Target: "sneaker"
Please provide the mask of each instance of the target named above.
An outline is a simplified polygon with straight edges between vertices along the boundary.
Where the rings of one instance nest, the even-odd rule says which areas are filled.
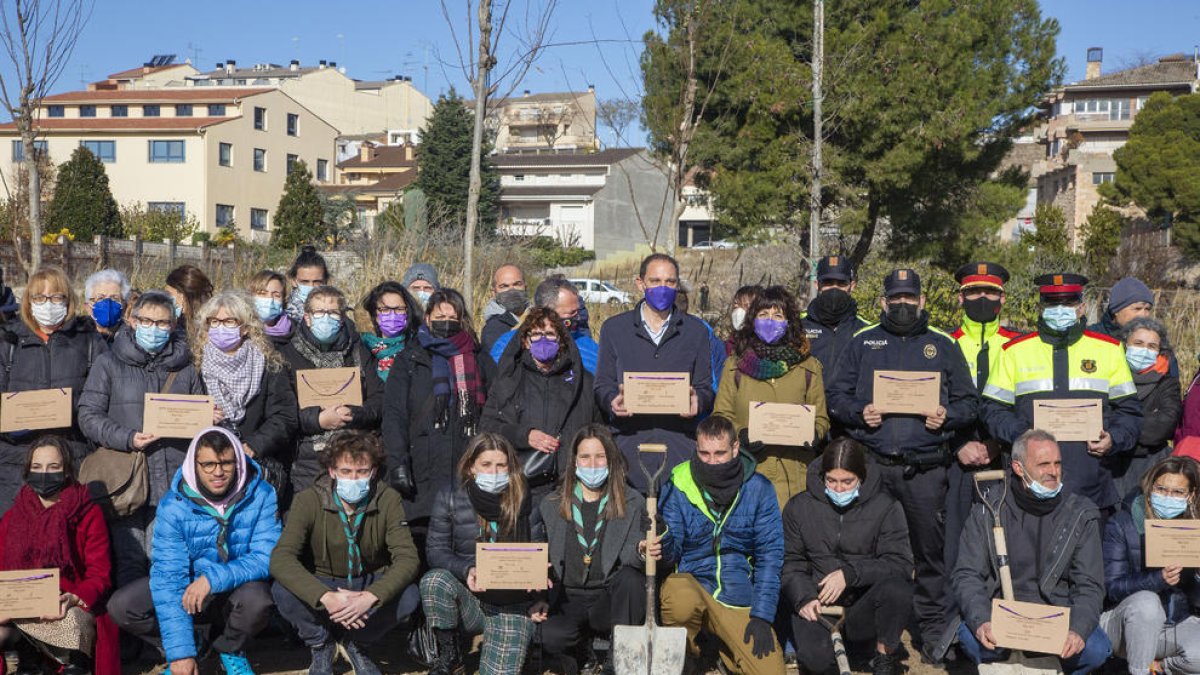
[[[219,652],[220,661],[223,668],[227,675],[255,675],[250,663],[244,653],[231,653]]]
[[[309,675],[332,675],[333,671],[333,665],[336,655],[336,646],[332,641],[319,647],[310,648],[311,654],[311,661],[309,671]]]
[[[873,675],[901,675],[903,668],[896,654],[881,654],[877,653],[870,661]]]
[[[367,655],[362,647],[352,641],[347,641],[342,644],[355,675],[383,675],[376,665]]]

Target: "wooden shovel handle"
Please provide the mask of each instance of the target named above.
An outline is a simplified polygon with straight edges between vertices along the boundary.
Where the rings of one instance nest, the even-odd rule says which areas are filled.
[[[650,553],[650,547],[656,535],[657,503],[657,497],[648,497],[646,500],[647,513],[649,517],[649,528],[646,534],[646,554],[645,567],[647,577],[656,577],[656,560]]]

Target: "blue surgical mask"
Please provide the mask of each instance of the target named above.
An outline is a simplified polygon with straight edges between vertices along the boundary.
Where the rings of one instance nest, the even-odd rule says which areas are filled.
[[[1060,305],[1047,307],[1042,312],[1042,317],[1048,327],[1052,330],[1058,332],[1064,332],[1071,328],[1078,320],[1075,308]]]
[[[415,292],[415,296],[419,301],[422,306],[426,306],[433,292],[430,291],[422,290]]]
[[[1159,352],[1148,348],[1132,346],[1126,348],[1126,359],[1131,369],[1135,372],[1140,372],[1152,366],[1157,360]]]
[[[1164,519],[1173,519],[1181,515],[1187,510],[1188,502],[1186,498],[1175,497],[1160,495],[1156,493],[1151,493],[1151,505],[1155,514]]]
[[[109,298],[105,298],[95,303],[92,308],[92,314],[98,326],[105,328],[111,328],[120,323],[124,307],[121,302]]]
[[[590,489],[598,489],[607,481],[609,473],[608,467],[588,467],[576,466],[576,476],[583,485]]]
[[[313,318],[310,328],[314,338],[323,344],[328,344],[333,341],[340,331],[342,321],[332,316]]]
[[[1057,488],[1051,489],[1046,487],[1039,482],[1030,479],[1026,483],[1033,495],[1039,499],[1043,500],[1052,499],[1059,495],[1063,486],[1063,482],[1059,479]],[[1026,468],[1025,472],[1027,476],[1029,471]]]
[[[354,479],[345,479],[339,478],[335,480],[338,497],[345,502],[355,504],[367,497],[370,491],[370,478]]]
[[[497,494],[504,491],[509,482],[509,475],[506,471],[502,473],[479,473],[474,476],[475,484],[482,490],[491,494]]]
[[[645,299],[647,303],[657,311],[665,311],[674,305],[677,293],[677,288],[664,285],[645,288]]]
[[[143,327],[140,326],[135,328],[135,342],[145,351],[152,354],[157,353],[163,349],[169,341],[170,335],[170,330],[159,328],[155,326]]]
[[[283,313],[283,307],[281,302],[269,297],[255,297],[255,306],[256,312],[261,320],[265,322],[273,321]]]
[[[859,495],[860,488],[857,485],[854,489],[843,492],[837,492],[827,487],[825,489],[826,495],[834,505],[844,508],[853,502]]]
[[[175,318],[178,319],[181,317],[182,311],[182,306],[178,304],[174,305],[173,313]]]
[[[306,302],[309,295],[315,287],[308,285],[297,285],[290,295],[289,303],[302,306]]]

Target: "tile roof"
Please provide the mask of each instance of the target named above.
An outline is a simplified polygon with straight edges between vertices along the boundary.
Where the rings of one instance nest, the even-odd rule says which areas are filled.
[[[149,103],[162,102],[230,102],[276,90],[272,88],[227,89],[215,87],[180,87],[168,89],[129,89],[94,91],[75,91],[47,96],[40,101],[44,104],[78,102],[84,103],[105,102],[145,102]]]
[[[106,75],[107,79],[113,80],[134,78],[147,75],[169,69],[183,67],[190,65],[185,63],[174,63],[172,64],[157,66],[141,66],[116,73]]]
[[[1077,81],[1066,86],[1066,90],[1101,88],[1107,87],[1156,86],[1175,84],[1191,84],[1197,80],[1197,65],[1190,58],[1181,54],[1172,56],[1164,57],[1155,63],[1119,71],[1088,80]]]
[[[41,118],[37,123],[37,129],[45,131],[79,131],[83,132],[98,131],[127,132],[150,131],[193,131],[240,118],[236,117],[166,117],[90,118]],[[16,127],[13,122],[0,124],[0,132],[15,131]]]
[[[417,164],[416,159],[406,159],[406,146],[381,146],[373,149],[374,156],[370,160],[364,161],[360,153],[338,164],[340,169],[370,168],[411,167]]]
[[[320,70],[327,70],[331,68],[301,67],[293,71],[289,65],[270,64],[269,68],[264,69],[246,68],[236,68],[230,73],[222,68],[200,73],[192,78],[227,79],[245,79],[250,80],[262,78],[295,77]]]
[[[417,177],[417,171],[406,171],[388,174],[380,180],[370,185],[353,184],[318,185],[318,189],[331,194],[346,194],[350,193],[363,194],[380,192],[387,193],[395,193],[400,191],[414,183]]]
[[[491,106],[498,106],[517,105],[523,103],[556,102],[571,101],[587,97],[594,96],[594,91],[565,92],[533,93],[527,95],[516,95],[504,98],[488,100]],[[469,107],[474,107],[474,99],[468,99],[463,102]]]
[[[547,197],[588,196],[592,196],[601,190],[605,186],[599,185],[581,185],[577,186],[563,185],[554,185],[542,186],[531,185],[527,186],[501,186],[500,195],[501,200],[516,198]]]
[[[544,154],[499,154],[491,157],[492,164],[499,168],[535,168],[605,166],[617,163],[644,151],[644,148],[611,148],[597,152]]]

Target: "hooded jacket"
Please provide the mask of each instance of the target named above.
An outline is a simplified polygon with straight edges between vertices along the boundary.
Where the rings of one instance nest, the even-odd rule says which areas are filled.
[[[898,503],[882,490],[879,472],[869,465],[866,480],[860,484],[858,497],[845,508],[837,507],[827,497],[819,458],[808,469],[808,489],[790,500],[783,512],[785,554],[782,572],[782,592],[788,606],[797,610],[818,597],[820,589],[818,583],[824,576],[840,569],[844,572],[847,588],[836,604],[850,606],[873,585],[887,578],[898,578],[911,582],[914,564],[906,519]]]
[[[750,615],[773,623],[780,592],[780,575],[784,554],[783,527],[774,487],[766,478],[756,472],[754,460],[745,452],[738,454],[743,466],[743,482],[740,491],[719,520],[708,510],[701,487],[693,477],[690,462],[682,462],[674,468],[659,504],[661,518],[666,527],[663,537],[663,561],[675,565],[675,572],[691,574],[715,600],[729,606],[750,609]]]
[[[171,373],[178,373],[168,393],[187,394],[205,394],[203,382],[194,369],[185,335],[178,331],[172,333],[168,342],[158,353],[150,354],[135,343],[133,328],[125,324],[116,335],[109,351],[100,355],[93,364],[78,403],[78,425],[88,440],[96,445],[120,451],[133,451],[133,436],[143,428],[144,396],[148,393],[160,393]],[[150,481],[150,505],[156,505],[168,490],[173,477],[182,464],[186,451],[183,439],[162,439],[145,448]]]
[[[211,427],[198,434],[189,448],[183,466],[176,473],[170,490],[159,504],[153,536],[150,586],[167,661],[197,657],[192,618],[182,607],[182,597],[188,585],[201,576],[207,578],[213,595],[228,593],[247,583],[268,580],[271,553],[280,537],[281,527],[274,488],[261,479],[257,464],[245,456],[242,445],[232,433],[219,427]],[[199,495],[196,487],[195,460],[199,438],[208,431],[217,431],[229,438],[233,446],[239,469],[237,479],[226,498],[217,506]]]

